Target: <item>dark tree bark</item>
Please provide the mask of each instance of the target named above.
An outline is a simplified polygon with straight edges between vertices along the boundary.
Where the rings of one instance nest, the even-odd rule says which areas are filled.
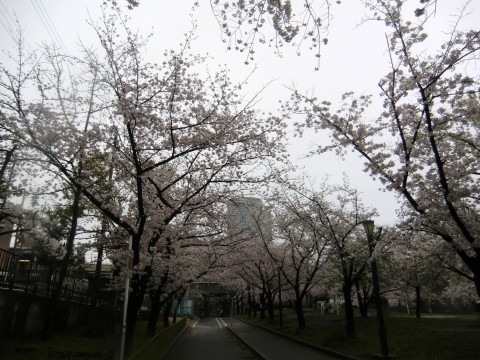
[[[269,288],[271,287],[267,288],[267,302],[268,314],[269,322],[273,322],[275,318],[274,315],[274,307],[273,294],[271,288]]]
[[[104,249],[104,248],[103,244],[99,244],[98,246],[97,244],[97,258],[94,278],[93,287],[93,294],[91,302],[92,307],[93,306],[97,306],[100,295],[101,286],[100,285],[101,272]],[[103,227],[103,223],[102,226],[102,232],[104,235]]]
[[[170,325],[169,318],[171,310],[172,302],[173,301],[170,301],[166,303],[164,307],[163,318],[163,326],[166,328]]]
[[[173,321],[172,321],[175,325],[177,318],[177,314],[184,297],[186,293],[186,290],[183,290],[177,300],[176,307],[175,305],[175,310],[173,316]]]
[[[303,330],[306,326],[306,320],[304,315],[303,308],[302,299],[297,299],[295,302],[295,310],[297,318],[298,324],[298,328],[299,330]]]
[[[344,304],[346,320],[346,332],[349,337],[354,337],[356,333],[355,331],[354,314],[353,303],[351,297],[352,284],[350,282],[346,282],[343,286],[342,290],[344,298]]]
[[[131,286],[132,290],[130,294],[127,313],[127,323],[125,345],[125,350],[126,354],[129,354],[132,346],[135,329],[138,316],[138,312],[140,311],[144,299],[146,286],[148,282],[149,275],[143,275],[133,274],[132,279],[132,284]]]
[[[151,307],[149,316],[148,320],[147,331],[147,335],[151,337],[155,335],[156,331],[157,320],[158,320],[161,310],[160,297],[161,291],[160,293],[160,288],[157,288],[154,293],[150,298],[151,302]]]
[[[72,209],[71,223],[66,245],[66,252],[62,261],[59,277],[54,289],[47,311],[46,319],[44,325],[42,335],[43,340],[49,340],[52,334],[54,321],[57,314],[64,282],[70,261],[72,257],[74,248],[74,241],[76,236],[78,220],[80,213],[80,205],[81,191],[77,188],[75,188],[73,201],[71,209]]]
[[[416,309],[415,307],[416,313],[416,317],[418,320],[421,316],[421,287],[417,286],[415,287],[416,301]]]
[[[367,317],[368,315],[368,309],[370,301],[370,295],[369,288],[360,286],[359,282],[357,281],[356,280],[355,285],[359,307],[361,317]]]
[[[265,309],[265,296],[263,292],[260,295],[260,319],[264,319],[266,318]]]

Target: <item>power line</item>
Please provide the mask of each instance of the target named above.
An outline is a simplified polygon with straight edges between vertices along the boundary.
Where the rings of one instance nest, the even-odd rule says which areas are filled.
[[[49,36],[53,43],[63,55],[70,56],[63,41],[53,22],[41,0],[30,0],[33,6],[45,28]],[[70,80],[72,88],[73,86],[74,80],[70,66],[70,64],[67,60],[66,65],[68,73],[68,77]]]
[[[58,43],[56,41],[50,29],[47,25],[45,20],[41,13],[37,7],[34,1],[35,0],[31,0],[31,3],[35,10],[42,23],[48,34],[53,43],[58,47],[60,47]]]
[[[54,26],[48,21],[49,17],[47,13],[47,15],[42,11],[41,6],[35,1],[37,0],[31,0],[31,3],[34,8],[44,27],[53,43],[57,48],[62,49],[66,53],[67,53],[66,48],[62,47],[62,43],[61,39],[59,40],[55,33]]]
[[[2,0],[0,0],[0,13],[3,18],[3,21],[0,17],[0,22],[1,24],[15,44],[23,46],[28,50],[31,55],[35,52],[28,42],[22,36],[22,30],[19,23],[17,16],[12,16],[9,11],[6,7]]]
[[[14,21],[14,20],[10,15],[7,9],[3,3],[4,2],[0,0],[0,2],[1,6],[2,6],[9,16],[10,20]]]
[[[15,21],[11,16],[7,9],[3,3],[4,2],[0,0],[0,4],[2,8],[0,8],[0,13],[3,18],[3,21],[0,17],[0,22],[12,40],[17,44],[18,40],[15,35],[14,31],[12,29],[15,27],[11,24],[10,20],[15,23]]]
[[[0,17],[0,22],[2,26],[6,31],[11,39],[16,43],[17,41],[11,31],[10,27],[7,27],[1,18]],[[3,17],[4,17],[3,11],[0,8],[0,12]]]
[[[66,54],[68,54],[67,48],[63,42],[62,38],[57,30],[56,26],[55,25],[51,19],[44,5],[42,0],[36,0],[41,6],[41,7],[46,15],[47,18],[53,29],[54,33],[61,44]]]

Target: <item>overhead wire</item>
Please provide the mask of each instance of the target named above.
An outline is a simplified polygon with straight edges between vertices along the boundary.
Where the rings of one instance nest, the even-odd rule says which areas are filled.
[[[4,2],[0,0],[0,3],[3,8],[12,22],[13,22],[17,21],[12,17],[3,3]]]
[[[44,27],[48,34],[50,38],[57,48],[61,48],[61,46],[56,39],[51,29],[47,23],[47,21],[43,14],[39,9],[36,4],[34,0],[30,0],[32,5],[34,8]]]
[[[59,52],[68,57],[70,56],[63,40],[43,3],[42,0],[30,0],[30,1],[42,23],[50,38],[55,46]],[[69,62],[67,60],[66,64],[68,71],[70,80],[71,80],[73,84],[73,79]]]
[[[42,0],[30,0],[35,9],[50,37],[55,45],[60,49],[68,56],[68,51],[55,25],[51,19],[48,12],[43,4]]]
[[[18,46],[20,42],[24,45],[29,54],[33,54],[35,52],[32,47],[25,38],[22,37],[22,30],[20,24],[16,15],[12,16],[10,12],[6,7],[2,0],[0,0],[0,15],[1,13],[0,21],[1,24],[8,34],[11,39],[13,40],[14,44]],[[3,21],[1,18],[3,16]]]
[[[45,7],[42,0],[36,0],[40,5],[43,10],[44,14],[45,14],[49,24],[51,24],[51,26],[53,29],[53,31],[63,48],[66,54],[68,54],[68,51],[55,25],[51,19],[48,12]]]
[[[0,11],[1,16],[0,18],[0,22],[3,27],[6,31],[10,38],[17,44],[18,40],[13,30],[14,27],[10,21],[15,22],[15,21],[11,16],[4,4],[2,0],[0,0],[0,6],[1,4]],[[3,21],[2,19],[1,17],[3,17]]]

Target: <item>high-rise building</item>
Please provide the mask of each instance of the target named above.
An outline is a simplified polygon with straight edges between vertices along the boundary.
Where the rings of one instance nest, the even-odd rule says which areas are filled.
[[[229,224],[229,231],[233,234],[242,237],[248,238],[257,237],[262,238],[266,241],[270,240],[272,236],[272,219],[271,212],[267,209],[265,207],[261,199],[252,197],[244,197],[231,199],[227,208],[227,213]]]

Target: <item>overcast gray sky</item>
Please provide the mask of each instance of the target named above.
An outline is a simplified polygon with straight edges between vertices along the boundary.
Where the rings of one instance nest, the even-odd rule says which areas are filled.
[[[197,37],[191,52],[203,54],[208,53],[213,57],[208,66],[214,70],[217,64],[228,64],[234,80],[241,81],[256,67],[246,90],[247,94],[253,95],[265,85],[274,80],[263,92],[258,107],[267,112],[274,112],[278,106],[278,99],[289,97],[285,86],[294,83],[299,89],[314,90],[319,98],[336,102],[344,92],[352,90],[360,94],[378,94],[377,82],[388,70],[386,55],[385,27],[380,23],[368,22],[358,26],[366,12],[359,0],[347,0],[333,6],[328,45],[323,47],[320,70],[315,72],[316,60],[315,55],[304,48],[300,57],[295,54],[295,49],[285,47],[282,58],[275,56],[272,50],[267,47],[256,47],[256,59],[248,66],[244,65],[245,58],[243,54],[227,50],[222,41],[220,31],[207,0],[200,0],[200,5],[193,14],[198,26]],[[16,15],[25,32],[25,37],[32,48],[41,43],[54,41],[71,55],[76,53],[78,40],[96,45],[96,39],[86,20],[90,17],[94,19],[100,15],[100,0],[0,0],[0,38],[2,50],[13,49],[13,42],[7,30]],[[321,136],[309,134],[303,139],[292,139],[289,149],[296,164],[303,164],[309,174],[319,179],[328,173],[332,182],[341,182],[344,172],[350,179],[351,185],[357,187],[362,193],[365,204],[377,208],[380,214],[377,223],[392,223],[395,218],[396,200],[392,194],[379,191],[380,184],[372,182],[362,170],[361,161],[355,154],[343,161],[333,155],[324,155],[304,160],[297,160],[315,143],[321,141]],[[149,60],[154,61],[167,49],[178,49],[184,33],[190,31],[193,0],[160,1],[156,0],[141,0],[138,8],[128,12],[132,19],[132,27],[146,33],[153,30],[154,35],[147,50]],[[458,0],[438,0],[437,12],[428,44],[434,48],[438,43],[442,30],[454,19],[448,16],[458,12],[458,7],[465,2]],[[466,28],[478,28],[480,17],[480,0],[471,0],[470,5],[471,14],[463,21]],[[380,112],[378,101],[368,113],[371,117]],[[301,4],[303,0],[292,0],[292,4]],[[127,3],[123,0],[119,0],[121,6]],[[413,0],[415,6],[420,1]]]

